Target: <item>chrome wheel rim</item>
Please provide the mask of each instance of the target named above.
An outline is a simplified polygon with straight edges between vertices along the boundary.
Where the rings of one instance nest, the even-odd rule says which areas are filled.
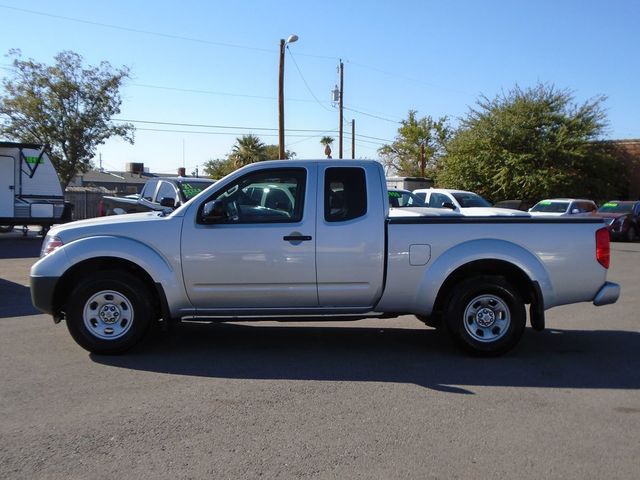
[[[504,301],[499,297],[492,295],[482,295],[475,298],[467,304],[464,314],[464,326],[466,331],[474,340],[484,343],[495,342],[504,336],[508,331],[511,321],[510,310]]]
[[[83,317],[84,325],[91,334],[100,339],[105,340],[113,340],[123,337],[130,329],[134,319],[134,313],[132,305],[128,298],[118,292],[109,290],[105,290],[96,293],[89,298],[85,304],[83,311]]]

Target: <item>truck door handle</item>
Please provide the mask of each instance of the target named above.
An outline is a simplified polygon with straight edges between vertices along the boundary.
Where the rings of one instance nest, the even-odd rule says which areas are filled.
[[[287,235],[289,236],[284,236],[282,240],[292,242],[301,241],[308,241],[312,240],[312,237],[307,235]]]

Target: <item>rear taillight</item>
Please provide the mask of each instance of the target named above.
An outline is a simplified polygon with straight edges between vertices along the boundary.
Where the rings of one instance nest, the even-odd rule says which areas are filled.
[[[601,228],[596,231],[596,259],[603,267],[608,269],[610,264],[610,241],[609,232],[607,228]]]
[[[105,210],[103,200],[99,201],[97,208],[97,216],[105,216]]]

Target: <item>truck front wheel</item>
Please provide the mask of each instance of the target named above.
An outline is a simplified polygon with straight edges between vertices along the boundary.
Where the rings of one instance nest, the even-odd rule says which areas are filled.
[[[526,319],[525,305],[518,291],[510,285],[503,277],[489,276],[478,276],[463,281],[455,287],[449,299],[445,313],[445,322],[447,330],[455,342],[472,353],[484,356],[494,356],[502,354],[510,350],[518,343],[525,329]]]
[[[100,354],[114,354],[124,352],[138,343],[147,331],[152,319],[151,295],[145,285],[136,277],[126,272],[110,271],[103,271],[92,274],[91,278],[81,280],[72,291],[68,299],[65,310],[68,330],[77,343],[90,352]]]

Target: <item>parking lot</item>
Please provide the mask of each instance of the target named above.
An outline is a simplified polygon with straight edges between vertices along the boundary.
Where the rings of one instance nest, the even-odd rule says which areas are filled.
[[[601,308],[586,303],[548,310],[546,332],[527,331],[521,344],[507,356],[491,359],[471,358],[452,347],[447,340],[412,317],[327,323],[184,324],[167,333],[156,332],[128,355],[110,357],[90,355],[73,342],[64,324],[54,325],[50,317],[38,313],[30,304],[27,273],[39,254],[40,239],[32,233],[25,238],[14,232],[0,237],[0,479],[73,478],[442,478],[554,478],[633,479],[640,475],[640,243],[613,243],[610,279],[623,285],[619,303]]]

